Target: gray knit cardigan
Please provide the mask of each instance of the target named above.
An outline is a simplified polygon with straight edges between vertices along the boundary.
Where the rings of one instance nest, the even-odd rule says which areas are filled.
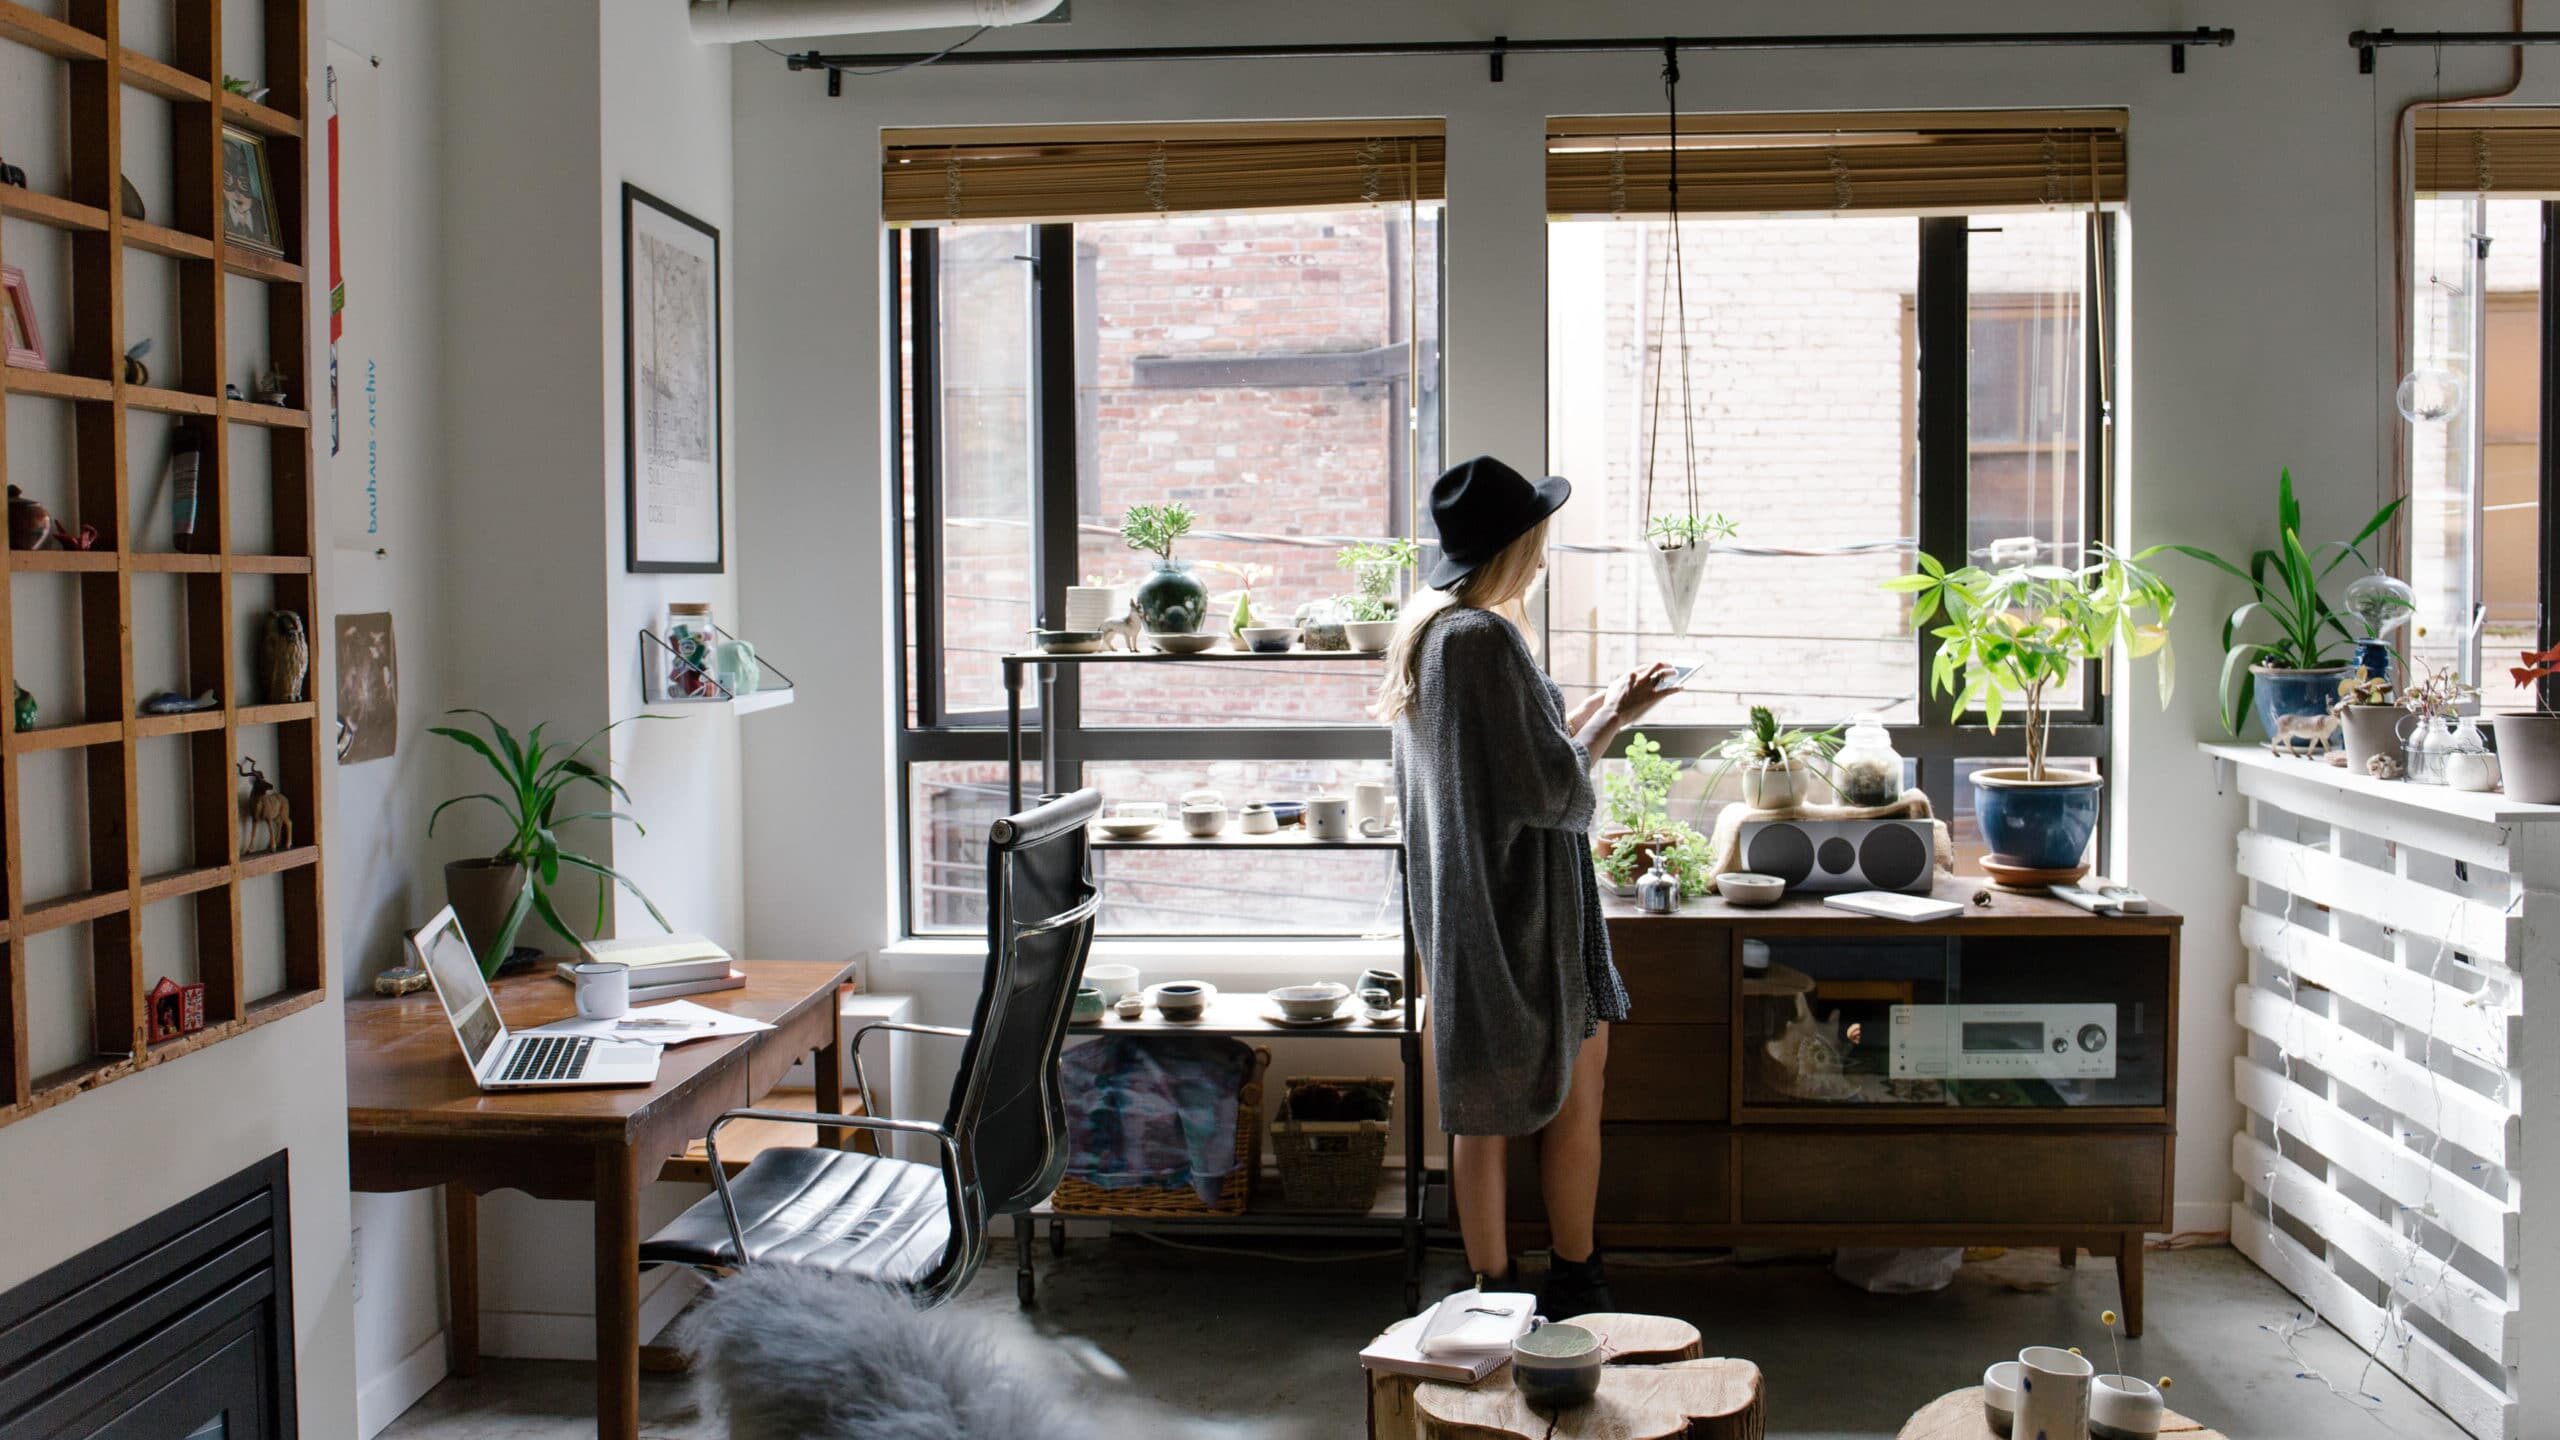
[[[1566,728],[1563,699],[1509,622],[1480,609],[1453,607],[1430,621],[1420,640],[1414,703],[1394,724],[1393,753],[1407,848],[1409,918],[1427,982],[1442,1128],[1453,1135],[1525,1135],[1539,1130],[1560,1110],[1570,1088],[1573,1059],[1597,1020],[1623,1019],[1627,1004],[1608,954],[1586,836],[1596,808],[1588,755]]]

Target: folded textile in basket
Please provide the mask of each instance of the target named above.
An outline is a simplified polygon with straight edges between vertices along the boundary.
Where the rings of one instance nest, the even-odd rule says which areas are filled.
[[[1068,1173],[1105,1189],[1191,1186],[1207,1206],[1215,1203],[1223,1181],[1236,1167],[1238,1095],[1257,1063],[1251,1048],[1232,1038],[1213,1036],[1109,1036],[1066,1051],[1059,1062],[1069,1145]]]

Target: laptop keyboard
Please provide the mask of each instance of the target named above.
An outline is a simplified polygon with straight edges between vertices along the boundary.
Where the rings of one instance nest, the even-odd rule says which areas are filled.
[[[525,1037],[515,1042],[507,1064],[499,1078],[508,1082],[543,1081],[575,1079],[583,1072],[593,1041],[590,1037]]]

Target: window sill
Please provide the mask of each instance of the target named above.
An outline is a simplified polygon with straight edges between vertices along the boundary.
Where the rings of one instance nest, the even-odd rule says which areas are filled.
[[[1277,976],[1276,984],[1310,969],[1327,975],[1371,967],[1402,968],[1402,941],[1394,937],[1199,937],[1097,939],[1091,957],[1102,962],[1131,964],[1150,975],[1198,975],[1209,979]],[[876,960],[901,969],[976,975],[984,968],[986,952],[983,939],[959,936],[927,936],[896,941],[877,952]]]

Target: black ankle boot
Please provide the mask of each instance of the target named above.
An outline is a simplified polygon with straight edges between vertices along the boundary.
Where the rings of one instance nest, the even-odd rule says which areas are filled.
[[[1539,1293],[1539,1313],[1552,1321],[1563,1321],[1578,1315],[1616,1311],[1617,1307],[1604,1277],[1600,1252],[1596,1248],[1586,1259],[1578,1262],[1552,1254],[1549,1271]]]
[[[1480,1292],[1490,1293],[1516,1291],[1518,1287],[1518,1275],[1516,1261],[1498,1276],[1479,1271],[1473,1273],[1474,1288]]]

